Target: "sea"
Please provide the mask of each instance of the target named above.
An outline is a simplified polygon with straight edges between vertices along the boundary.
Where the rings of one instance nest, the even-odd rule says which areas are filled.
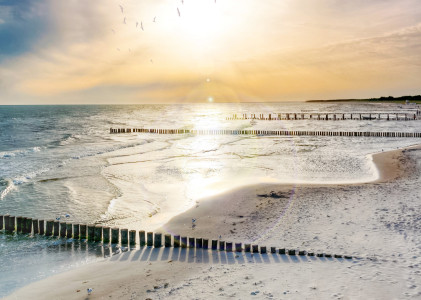
[[[293,136],[213,135],[163,135],[143,133],[110,134],[110,128],[201,129],[309,130],[330,131],[382,131],[421,132],[421,121],[351,120],[324,121],[320,120],[278,120],[274,121],[226,120],[234,114],[270,114],[302,112],[325,113],[332,112],[415,113],[416,106],[390,103],[345,102],[303,103],[222,103],[147,105],[114,105],[0,106],[0,213],[42,219],[62,218],[71,222],[108,225],[140,230],[157,230],[173,217],[187,210],[206,198],[244,186],[261,183],[356,183],[376,180],[379,174],[372,161],[372,154],[418,144],[420,138]],[[104,259],[104,249],[101,245],[61,238],[50,238],[19,234],[10,235],[0,232],[0,298],[29,283],[83,265]]]

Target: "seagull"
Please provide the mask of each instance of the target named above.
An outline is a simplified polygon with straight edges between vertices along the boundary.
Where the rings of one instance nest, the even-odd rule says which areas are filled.
[[[141,27],[142,31],[144,31],[143,24],[141,21]]]
[[[62,217],[56,217],[56,219],[58,222],[61,218]]]
[[[124,9],[122,5],[119,5],[121,12],[122,13],[124,13]]]
[[[196,219],[194,217],[192,220],[192,223],[195,223],[196,221]]]
[[[87,292],[89,296],[93,290],[92,288],[87,288]]]
[[[177,6],[177,11],[180,18],[181,16],[180,11],[178,7]]]
[[[67,218],[70,218],[70,215],[69,214],[65,214],[66,219]]]

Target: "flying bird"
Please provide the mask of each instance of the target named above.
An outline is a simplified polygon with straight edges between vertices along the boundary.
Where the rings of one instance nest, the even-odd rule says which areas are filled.
[[[138,22],[136,22],[136,29],[138,26]]]
[[[154,17],[153,22],[157,21],[156,20],[156,17]]]
[[[180,18],[181,16],[180,11],[178,7],[177,6],[177,11]]]
[[[143,24],[141,21],[141,27],[142,31],[144,31]]]
[[[124,9],[122,5],[119,5],[121,12],[122,13],[124,13]]]
[[[124,17],[124,21],[123,19],[124,24],[126,24],[126,17]]]

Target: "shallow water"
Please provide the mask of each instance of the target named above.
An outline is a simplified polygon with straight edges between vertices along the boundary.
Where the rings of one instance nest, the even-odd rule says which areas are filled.
[[[324,130],[331,131],[390,131],[421,132],[420,121],[319,121],[315,120],[279,121],[258,121],[254,126],[248,121],[228,121],[224,119],[233,114],[268,113],[310,111],[318,112],[393,112],[406,110],[395,104],[359,104],[307,103],[253,104],[203,104],[118,106],[0,106],[0,213],[48,219],[70,213],[70,221],[125,226],[130,228],[152,230],[161,226],[173,216],[186,210],[205,197],[244,185],[261,182],[338,182],[342,183],[374,180],[378,175],[369,154],[419,143],[419,139],[399,138],[303,137],[207,136],[132,134],[109,134],[109,127],[212,129]],[[96,254],[88,252],[76,256],[73,248],[58,254],[52,259],[46,254],[51,243],[66,242],[27,237],[11,237],[0,234],[1,270],[12,270],[17,278],[0,279],[0,297],[31,280],[48,276],[52,270],[60,271],[87,260],[96,260]],[[26,280],[21,280],[19,275],[27,263],[27,259],[33,261],[33,268],[28,268]],[[75,257],[71,263],[66,259],[69,255]],[[25,260],[20,259],[25,252]]]

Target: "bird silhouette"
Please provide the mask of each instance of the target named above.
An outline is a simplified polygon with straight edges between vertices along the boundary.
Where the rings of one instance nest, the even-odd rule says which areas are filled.
[[[180,18],[181,16],[180,11],[178,7],[177,6],[177,11]]]
[[[154,17],[153,22],[157,21],[156,20],[156,17]]]
[[[138,22],[136,22],[136,29],[138,26]]]
[[[142,31],[144,31],[143,24],[141,21],[141,27]]]
[[[124,13],[124,9],[122,5],[119,5],[121,12],[122,13]]]
[[[126,17],[124,17],[123,23],[126,24]]]

